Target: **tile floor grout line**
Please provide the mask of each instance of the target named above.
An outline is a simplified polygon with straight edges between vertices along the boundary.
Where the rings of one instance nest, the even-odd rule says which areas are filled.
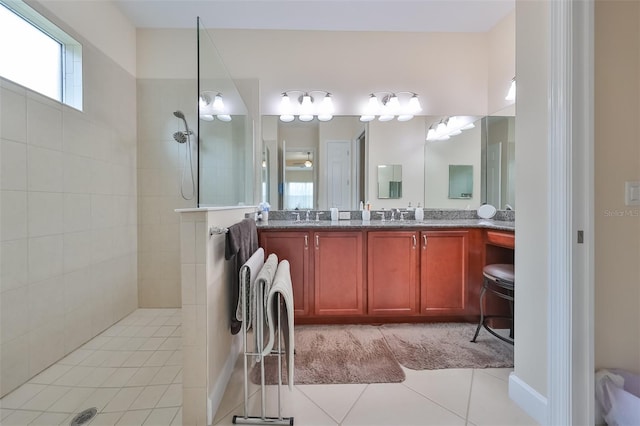
[[[355,406],[359,401],[362,397],[364,393],[368,388],[371,384],[366,384],[365,386],[354,402],[349,409],[341,421],[337,422],[339,426],[343,425],[343,423],[347,418],[352,411]]]
[[[467,407],[465,417],[465,425],[469,425],[469,413],[470,409],[471,397],[473,389],[474,382],[476,369],[472,369],[472,373],[471,382],[469,389],[469,391],[467,401]]]
[[[447,407],[441,404],[418,391],[410,387],[404,383],[403,382],[398,384],[403,385],[403,386],[407,389],[426,399],[444,409],[453,414],[457,417],[463,420],[466,420],[458,414]]]

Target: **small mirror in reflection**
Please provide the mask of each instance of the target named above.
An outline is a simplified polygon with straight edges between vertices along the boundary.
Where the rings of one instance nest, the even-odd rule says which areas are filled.
[[[398,199],[402,197],[402,165],[378,165],[378,199]]]
[[[449,199],[469,199],[473,197],[473,165],[449,165]]]

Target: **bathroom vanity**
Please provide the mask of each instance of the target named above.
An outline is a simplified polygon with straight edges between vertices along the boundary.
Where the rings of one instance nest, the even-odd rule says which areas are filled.
[[[280,260],[287,259],[291,266],[296,322],[301,323],[368,323],[447,320],[476,321],[479,314],[479,295],[482,285],[482,267],[489,262],[513,262],[514,234],[514,222],[465,219],[461,220],[393,221],[290,221],[280,220],[258,223],[260,243],[267,255],[274,252]]]

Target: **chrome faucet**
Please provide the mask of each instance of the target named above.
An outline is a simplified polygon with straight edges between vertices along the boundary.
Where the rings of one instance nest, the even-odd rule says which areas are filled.
[[[292,213],[294,214],[294,221],[296,222],[300,222],[300,214],[297,212]]]
[[[320,215],[322,215],[325,213],[323,212],[316,212],[316,216],[315,221],[320,221]]]
[[[384,222],[385,220],[385,212],[383,211],[379,212],[376,213],[381,216],[381,222]]]
[[[306,217],[305,221],[307,221],[307,223],[310,219],[310,210],[307,210],[306,213]]]

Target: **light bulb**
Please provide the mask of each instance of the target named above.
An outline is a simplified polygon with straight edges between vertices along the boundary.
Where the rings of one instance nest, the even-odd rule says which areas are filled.
[[[222,96],[219,92],[215,97],[212,105],[214,110],[219,111],[223,111],[224,107],[224,103],[222,99]]]
[[[363,115],[360,117],[360,121],[363,122],[367,122],[371,121],[375,119],[375,115]]]
[[[305,167],[307,168],[311,168],[312,166],[312,162],[310,160],[306,160],[304,164]]]
[[[319,114],[317,117],[319,121],[326,122],[326,121],[330,121],[333,117],[333,115],[329,114]]]
[[[422,108],[418,98],[417,94],[415,94],[410,98],[409,102],[408,109],[410,113],[415,114],[416,114],[422,111]]]
[[[400,104],[398,98],[395,94],[392,94],[392,95],[387,102],[386,106],[393,115],[397,114],[400,108]]]
[[[232,119],[230,115],[226,114],[218,114],[217,117],[220,120],[224,122],[230,122]]]
[[[380,122],[384,122],[393,120],[394,116],[395,115],[389,114],[383,114],[378,117],[378,119]]]
[[[415,115],[407,114],[402,114],[397,117],[397,119],[398,121],[403,122],[411,120],[414,116]]]
[[[293,115],[289,114],[282,114],[284,115],[280,115],[280,117],[279,117],[282,122],[289,122],[293,121],[295,117]]]
[[[334,107],[331,96],[328,92],[320,104],[319,111],[324,114],[329,115],[333,114],[334,110]]]
[[[298,118],[299,118],[300,121],[307,122],[313,120],[313,115],[311,114],[300,114]]]
[[[206,121],[214,121],[214,116],[210,114],[201,114],[200,117],[201,120]]]

